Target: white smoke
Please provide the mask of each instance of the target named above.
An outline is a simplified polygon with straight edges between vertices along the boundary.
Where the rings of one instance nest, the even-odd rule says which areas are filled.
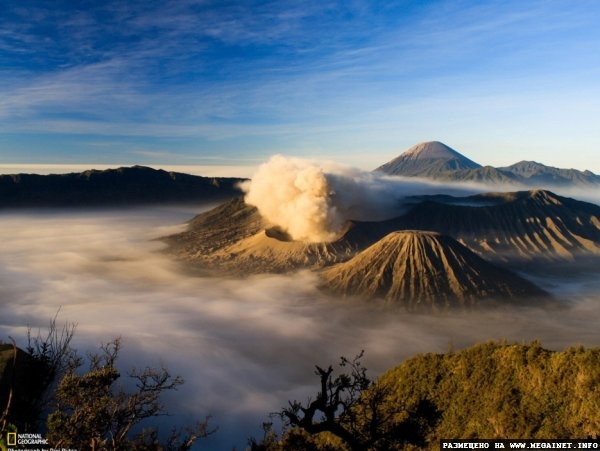
[[[260,166],[250,182],[245,183],[242,187],[246,193],[245,199],[248,204],[256,206],[261,214],[267,221],[284,229],[295,240],[311,242],[323,242],[332,241],[339,237],[347,220],[382,220],[399,214],[401,206],[396,195],[382,177],[356,169],[331,163],[320,164],[310,160],[276,155]]]
[[[281,226],[295,239],[309,241],[329,241],[335,239],[335,235],[343,223],[343,219],[333,202],[333,192],[322,169],[305,160],[294,158],[286,158],[280,155],[276,155],[260,166],[250,182],[244,186],[247,193],[245,198],[246,202],[257,207],[263,217],[273,224]]]
[[[294,240],[310,242],[323,242],[332,241],[340,237],[348,220],[369,221],[379,221],[392,218],[402,214],[407,196],[441,193],[463,195],[490,190],[480,185],[455,183],[451,185],[413,178],[392,177],[377,173],[368,172],[330,162],[322,163],[300,158],[275,155],[259,167],[250,181],[243,184],[242,189],[246,192],[245,201],[249,204],[257,207],[261,215],[269,222],[284,229]]]

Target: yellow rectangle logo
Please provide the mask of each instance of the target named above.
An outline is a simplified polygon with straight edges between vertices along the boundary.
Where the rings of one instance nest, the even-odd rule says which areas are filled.
[[[17,433],[15,432],[8,432],[7,435],[7,445],[10,446],[15,446],[17,443]]]

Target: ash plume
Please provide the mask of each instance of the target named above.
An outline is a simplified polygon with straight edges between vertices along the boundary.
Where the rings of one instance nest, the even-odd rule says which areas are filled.
[[[284,229],[294,240],[309,242],[329,242],[338,238],[348,220],[359,220],[377,221],[392,218],[402,213],[404,205],[403,199],[407,196],[447,191],[440,183],[397,177],[386,176],[332,163],[321,163],[305,159],[276,155],[260,166],[249,182],[245,182],[242,187],[246,194],[245,199],[246,203],[257,207],[262,216],[271,223]],[[478,190],[472,186],[453,184],[453,190],[457,192],[470,193]]]

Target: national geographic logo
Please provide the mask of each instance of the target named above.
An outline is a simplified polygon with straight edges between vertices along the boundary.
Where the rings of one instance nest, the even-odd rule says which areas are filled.
[[[61,447],[55,448],[51,446],[48,446],[48,440],[38,433],[19,433],[15,431],[5,433],[4,435],[0,433],[0,451],[78,451],[78,449]]]
[[[17,442],[17,433],[15,432],[8,432],[7,435],[7,445],[10,446],[16,446]]]
[[[27,450],[31,445],[48,445],[48,440],[40,434],[36,433],[27,433],[7,432],[6,435],[6,443],[5,441],[7,447],[13,447],[17,446],[20,447],[25,446]],[[11,450],[14,448],[9,448],[7,449]]]

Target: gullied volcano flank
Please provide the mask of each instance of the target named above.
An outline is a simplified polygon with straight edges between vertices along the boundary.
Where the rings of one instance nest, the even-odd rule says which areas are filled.
[[[600,255],[600,206],[560,196],[545,190],[533,190],[508,193],[490,193],[444,201],[440,196],[424,197],[406,214],[385,224],[394,230],[403,229],[431,230],[453,237],[477,253],[495,261],[517,261],[540,260],[550,261],[573,260],[578,257]]]
[[[545,292],[513,273],[487,262],[450,237],[433,232],[415,231],[397,231],[388,235],[348,261],[324,270],[322,274],[326,287],[333,292],[345,296],[357,296],[363,298],[383,298],[391,302],[405,306],[409,309],[424,308],[442,308],[473,305],[480,299],[498,299],[541,298],[547,296]]]
[[[256,208],[245,203],[242,198],[237,198],[199,215],[189,222],[187,231],[163,238],[169,245],[168,251],[180,260],[201,271],[231,275],[286,272],[302,269],[318,270],[346,261],[392,232],[400,230],[432,231],[452,237],[480,256],[496,263],[520,264],[531,261],[551,263],[600,256],[600,206],[559,196],[547,191],[534,190],[509,193],[491,193],[467,197],[435,196],[417,196],[408,200],[406,213],[394,219],[372,222],[349,221],[337,240],[332,242],[308,243],[293,240],[283,231],[276,228],[263,219]]]

